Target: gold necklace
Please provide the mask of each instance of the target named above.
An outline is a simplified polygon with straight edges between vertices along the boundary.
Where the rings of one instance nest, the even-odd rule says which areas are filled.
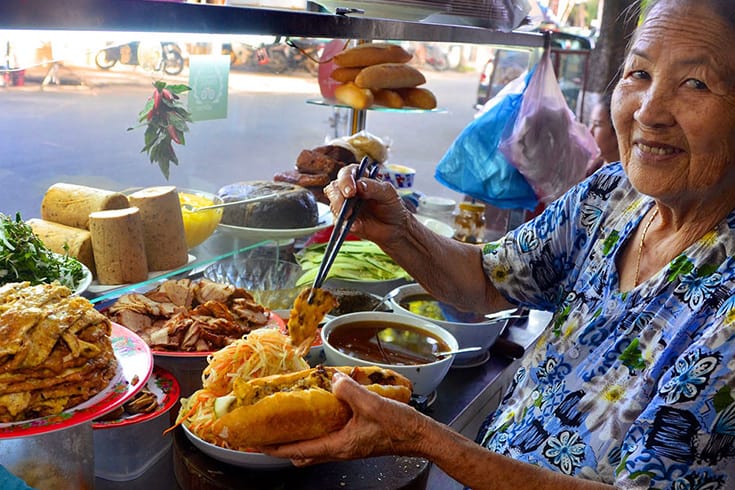
[[[655,209],[644,228],[642,234],[639,244],[638,249],[636,265],[635,274],[635,278],[634,287],[637,287],[639,284],[639,278],[641,257],[645,239],[648,231],[653,221],[657,215],[659,210],[657,204]]]

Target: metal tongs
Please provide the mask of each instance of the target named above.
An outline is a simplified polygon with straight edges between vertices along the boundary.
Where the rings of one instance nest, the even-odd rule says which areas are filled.
[[[307,301],[310,305],[313,299],[314,290],[321,287],[353,223],[357,217],[358,213],[363,201],[356,196],[344,200],[328,242],[323,258],[313,283],[311,291],[308,297]],[[362,160],[354,176],[355,182],[364,176],[371,178],[375,178],[378,172],[378,166],[376,162],[372,161],[369,157],[365,156]]]

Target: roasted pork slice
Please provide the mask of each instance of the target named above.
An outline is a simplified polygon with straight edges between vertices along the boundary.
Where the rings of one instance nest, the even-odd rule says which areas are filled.
[[[121,296],[108,310],[107,314],[112,319],[119,312],[125,310],[131,310],[140,313],[160,317],[170,317],[181,311],[186,311],[186,308],[174,304],[170,302],[159,302],[145,295],[137,293],[132,293]]]
[[[181,279],[179,280],[168,280],[164,282],[156,289],[151,292],[146,294],[150,299],[164,303],[168,302],[187,309],[191,307],[194,299],[194,292],[196,284],[188,279]]]
[[[218,283],[205,279],[201,279],[196,285],[194,289],[194,294],[195,298],[198,303],[205,303],[209,301],[216,301],[221,303],[225,303],[236,293],[237,289],[234,285]]]

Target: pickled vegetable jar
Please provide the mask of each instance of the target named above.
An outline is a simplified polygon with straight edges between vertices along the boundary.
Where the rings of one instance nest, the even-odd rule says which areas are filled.
[[[455,229],[454,238],[457,240],[470,243],[479,243],[483,240],[485,224],[485,205],[481,203],[471,202],[463,202],[459,204],[459,210],[454,219]]]

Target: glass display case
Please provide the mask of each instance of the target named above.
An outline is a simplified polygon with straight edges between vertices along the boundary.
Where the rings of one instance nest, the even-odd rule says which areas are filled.
[[[6,0],[0,3],[0,174],[0,212],[26,219],[39,217],[44,195],[53,184],[63,182],[122,192],[135,188],[167,185],[211,193],[230,183],[245,181],[270,181],[276,173],[293,169],[299,153],[355,131],[355,111],[323,98],[316,61],[329,42],[384,41],[398,44],[415,53],[430,44],[448,57],[449,70],[435,68],[423,56],[415,59],[437,97],[439,111],[369,110],[360,116],[360,126],[387,142],[389,162],[413,168],[416,173],[411,194],[463,199],[433,179],[435,165],[461,130],[474,118],[479,72],[492,49],[504,44],[531,50],[543,46],[543,35],[529,32],[504,32],[475,26],[370,17],[348,10],[340,13],[284,8],[136,0]],[[204,89],[199,98],[212,97],[207,111],[196,114],[182,143],[173,146],[178,160],[167,179],[143,151],[145,129],[138,127],[140,114],[152,96],[153,84],[161,81]],[[310,235],[227,234],[218,229],[203,243],[189,251],[190,263],[150,278],[148,282],[101,290],[86,295],[99,304],[164,279],[197,276],[209,265],[258,247],[278,256],[303,246]],[[450,374],[438,391],[438,399],[428,413],[459,430],[475,430],[478,414],[499,399],[498,381],[511,361],[500,355],[482,366]],[[323,471],[290,469],[283,482],[306,488],[323,488],[351,476],[373,477],[382,470],[397,487],[416,488],[426,486],[429,464],[414,458],[384,459],[324,466]],[[159,488],[184,487],[182,461],[191,462],[197,471],[209,464],[178,434],[177,458],[154,466],[139,482],[156,482]],[[132,483],[99,482],[97,488],[131,488]],[[232,472],[243,483],[248,471],[237,469]],[[410,476],[407,481],[394,471],[397,467]],[[457,17],[441,16],[437,19],[447,22]],[[339,2],[329,2],[329,8],[340,8]]]

